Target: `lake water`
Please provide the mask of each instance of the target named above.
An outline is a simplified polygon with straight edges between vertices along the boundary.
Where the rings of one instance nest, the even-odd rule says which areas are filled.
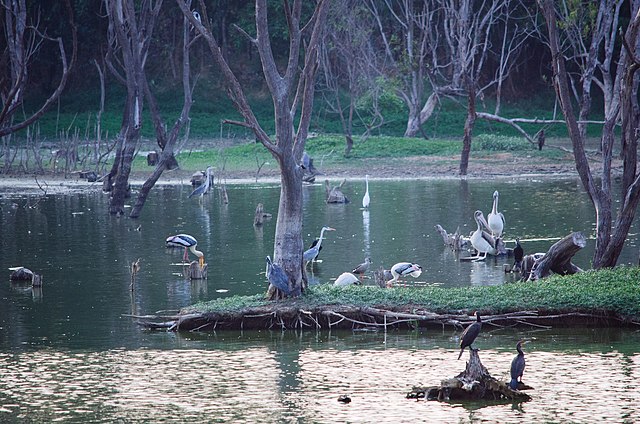
[[[139,220],[112,217],[107,214],[108,197],[99,191],[41,199],[30,198],[6,192],[0,198],[1,269],[22,265],[44,275],[42,291],[6,282],[0,288],[0,421],[201,422],[413,422],[417,421],[586,422],[632,422],[640,420],[639,393],[635,387],[639,376],[640,338],[637,331],[593,329],[532,331],[488,330],[477,340],[483,362],[494,376],[505,378],[517,338],[528,337],[526,382],[536,388],[531,402],[519,405],[455,405],[410,401],[403,398],[414,384],[433,385],[460,372],[465,362],[455,360],[458,334],[455,330],[381,333],[254,332],[182,335],[143,331],[123,314],[174,311],[203,299],[265,292],[264,257],[272,252],[276,217],[257,230],[252,225],[255,206],[260,201],[268,212],[277,213],[278,184],[228,185],[229,205],[223,205],[218,192],[206,197],[203,203],[187,198],[191,187],[161,187],[153,192]],[[504,283],[512,277],[503,273],[504,258],[482,262],[462,262],[443,245],[435,225],[467,234],[475,229],[474,210],[490,211],[493,190],[500,190],[500,209],[506,216],[505,240],[520,237],[526,253],[544,251],[559,238],[578,230],[589,238],[587,247],[576,255],[574,263],[588,269],[593,250],[594,212],[577,179],[546,180],[526,179],[511,181],[370,181],[371,210],[359,209],[365,181],[350,181],[343,190],[353,201],[347,205],[326,205],[322,185],[305,186],[304,237],[308,246],[324,225],[332,226],[312,275],[314,284],[328,283],[370,256],[375,268],[409,260],[421,264],[425,272],[414,283],[454,287]],[[210,267],[207,281],[185,281],[180,274],[182,251],[163,247],[166,236],[184,231],[196,237]],[[636,264],[638,259],[636,225],[619,262]],[[129,264],[140,257],[142,266],[133,295],[130,291]],[[340,394],[349,394],[354,401],[346,406],[336,402]]]

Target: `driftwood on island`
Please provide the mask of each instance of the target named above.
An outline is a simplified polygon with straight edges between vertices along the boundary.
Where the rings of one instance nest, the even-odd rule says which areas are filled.
[[[569,275],[584,271],[570,261],[578,251],[586,246],[586,239],[583,233],[579,232],[575,232],[568,235],[551,246],[545,254],[526,255],[523,259],[523,265],[521,268],[521,274],[522,278],[528,281],[533,281],[544,278],[552,274],[565,275]]]
[[[415,387],[407,394],[407,398],[414,399],[422,399],[443,401],[486,400],[529,401],[531,397],[520,390],[532,388],[520,383],[517,390],[510,389],[508,382],[500,381],[491,376],[480,360],[477,349],[470,349],[470,358],[463,372],[452,378],[442,380],[439,386],[423,387]]]
[[[414,305],[396,310],[350,305],[328,305],[311,307],[295,302],[285,304],[276,301],[268,305],[233,311],[211,311],[205,312],[186,310],[177,315],[155,315],[133,316],[140,326],[151,329],[163,328],[172,331],[186,331],[190,332],[228,330],[300,329],[319,330],[344,329],[377,329],[384,331],[391,329],[442,328],[447,327],[461,328],[473,321],[467,314],[439,314],[418,308]],[[605,312],[599,313],[571,312],[538,314],[538,311],[521,311],[509,313],[483,316],[483,321],[497,327],[518,326],[530,326],[536,328],[552,328],[549,326],[602,325],[638,325],[638,323],[625,317]]]
[[[446,247],[450,247],[453,251],[458,252],[465,249],[472,248],[469,237],[462,236],[459,232],[459,227],[454,234],[448,233],[448,232],[439,224],[434,227],[441,236]],[[506,249],[503,238],[493,238],[490,234],[485,231],[485,233],[493,246],[496,250],[495,256],[504,255],[509,255],[512,253],[512,249]],[[468,258],[460,258],[460,260],[465,260]]]

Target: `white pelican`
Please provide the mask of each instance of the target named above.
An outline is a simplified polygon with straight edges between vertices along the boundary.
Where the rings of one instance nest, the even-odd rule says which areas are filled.
[[[495,255],[496,251],[492,243],[492,239],[489,234],[483,231],[483,226],[488,227],[487,223],[482,212],[478,210],[474,213],[474,218],[477,224],[477,229],[472,234],[470,239],[471,244],[478,253],[476,257],[469,258],[467,259],[480,260],[484,260],[487,254]],[[480,253],[485,254],[480,258]]]
[[[199,263],[201,267],[204,265],[204,253],[196,249],[197,244],[197,240],[193,236],[186,234],[180,234],[171,236],[166,239],[166,247],[184,247],[184,258],[185,262],[188,261],[188,254],[187,249],[191,250],[191,252],[199,258]]]
[[[503,232],[505,221],[504,217],[502,213],[498,212],[498,202],[499,194],[497,190],[493,194],[493,202],[492,211],[488,214],[487,219],[488,224],[487,226],[490,231],[495,238],[501,237]]]
[[[318,255],[321,248],[321,244],[324,236],[324,231],[335,231],[333,227],[324,226],[321,230],[320,236],[318,240],[318,243],[303,253],[303,259],[305,262],[305,268],[308,263],[314,261]]]
[[[334,286],[341,286],[356,285],[360,284],[358,277],[351,273],[345,272],[340,275],[334,282]]]
[[[390,287],[397,281],[398,281],[400,276],[405,276],[410,275],[415,278],[419,277],[422,273],[422,269],[420,265],[414,263],[404,262],[400,262],[392,266],[390,271],[393,277],[392,280],[387,282],[387,286]]]
[[[368,209],[369,208],[370,200],[369,190],[368,183],[368,175],[365,175],[365,179],[366,189],[364,196],[362,200],[362,206],[364,209]]]

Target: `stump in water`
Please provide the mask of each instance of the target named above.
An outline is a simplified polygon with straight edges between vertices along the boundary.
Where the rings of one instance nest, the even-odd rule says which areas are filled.
[[[10,280],[13,281],[26,281],[26,282],[30,281],[33,287],[42,287],[42,276],[35,273],[29,269],[22,267],[12,268],[12,271],[10,275]]]
[[[345,196],[341,190],[342,186],[347,182],[344,180],[337,186],[331,188],[328,180],[325,180],[325,189],[327,198],[326,203],[350,203],[349,199]]]
[[[258,204],[255,211],[254,220],[254,226],[260,226],[264,224],[265,219],[270,219],[272,216],[272,214],[264,212],[263,204],[262,203],[258,203]]]
[[[542,254],[528,255],[523,258],[522,277],[529,281],[533,281],[547,277],[552,273],[562,275],[569,275],[584,271],[570,261],[578,251],[586,246],[586,237],[580,232],[574,232],[560,240],[550,247],[546,254]]]
[[[468,243],[462,236],[459,232],[459,227],[453,235],[449,233],[441,226],[436,224],[435,229],[441,236],[445,245],[449,247],[454,251],[460,251]]]
[[[184,267],[183,274],[185,278],[194,279],[207,279],[208,264],[205,263],[201,268],[198,261],[192,261],[188,267]]]
[[[440,386],[424,387],[414,387],[411,392],[407,394],[407,398],[418,399],[425,398],[428,400],[451,401],[466,400],[500,400],[527,401],[532,398],[525,393],[518,390],[512,390],[507,382],[500,381],[491,376],[480,360],[477,349],[471,349],[469,362],[467,362],[465,370],[456,377],[441,381]]]
[[[159,158],[158,152],[154,151],[147,153],[147,165],[150,166],[156,166],[158,162]]]

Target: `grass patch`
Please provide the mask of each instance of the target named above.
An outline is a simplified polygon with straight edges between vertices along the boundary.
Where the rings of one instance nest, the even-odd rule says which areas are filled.
[[[485,313],[502,313],[526,310],[535,310],[612,312],[629,317],[640,317],[640,267],[620,267],[613,269],[590,271],[567,277],[553,276],[537,282],[529,283],[513,283],[496,286],[486,286],[462,288],[443,288],[437,287],[384,289],[368,286],[335,287],[328,284],[311,287],[302,298],[280,301],[281,306],[294,306],[298,304],[307,308],[331,305],[345,305],[396,308],[408,305],[413,305],[438,313],[456,313],[463,311],[481,310]],[[215,311],[219,312],[240,311],[246,308],[265,306],[274,303],[266,301],[262,295],[238,296],[217,299],[191,306],[187,310],[200,312]]]

